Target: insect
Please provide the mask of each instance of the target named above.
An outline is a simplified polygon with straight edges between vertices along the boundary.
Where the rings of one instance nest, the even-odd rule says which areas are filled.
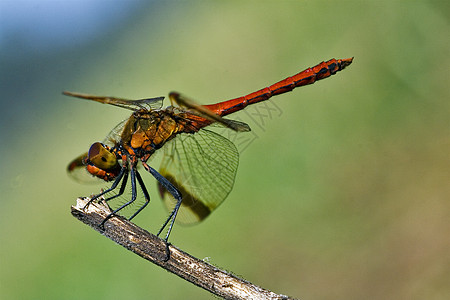
[[[206,128],[213,124],[218,124],[235,131],[241,132],[250,131],[250,127],[245,123],[224,118],[225,116],[243,109],[249,105],[267,100],[273,96],[288,92],[297,87],[307,85],[328,77],[343,69],[352,63],[353,58],[346,59],[333,59],[323,62],[265,88],[241,97],[209,105],[200,105],[186,97],[175,92],[169,94],[172,106],[162,108],[163,97],[135,100],[128,100],[120,98],[98,96],[69,92],[63,92],[66,95],[121,107],[132,111],[131,116],[115,127],[104,142],[96,142],[91,145],[89,151],[75,159],[68,165],[68,172],[73,173],[84,167],[90,174],[112,184],[110,188],[92,197],[87,205],[119,188],[118,193],[105,198],[107,202],[124,194],[129,179],[131,186],[131,198],[113,211],[103,220],[102,225],[110,218],[135,201],[140,187],[145,201],[128,219],[131,220],[146,207],[150,200],[149,194],[137,167],[138,163],[157,180],[160,194],[170,213],[157,235],[168,229],[164,240],[167,242],[175,220],[178,214],[182,215],[183,223],[195,223],[203,220],[222,203],[232,189],[238,165],[239,154],[234,144],[226,138]],[[158,172],[146,162],[157,152],[165,152]]]

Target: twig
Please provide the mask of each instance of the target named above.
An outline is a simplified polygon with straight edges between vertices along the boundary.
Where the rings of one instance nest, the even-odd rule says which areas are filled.
[[[228,299],[293,299],[289,297],[273,293],[227,272],[211,265],[186,253],[172,245],[167,246],[163,240],[130,222],[124,218],[119,216],[110,219],[106,222],[104,230],[100,225],[103,220],[110,212],[109,208],[101,203],[93,203],[83,210],[89,198],[78,198],[76,206],[72,206],[72,214],[81,221],[90,226],[105,236],[145,259],[218,296]]]

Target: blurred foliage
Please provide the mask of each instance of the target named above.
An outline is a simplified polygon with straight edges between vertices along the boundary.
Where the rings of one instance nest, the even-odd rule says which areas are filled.
[[[267,289],[305,299],[449,299],[450,274],[449,95],[448,75],[450,42],[449,7],[446,1],[342,1],[187,1],[148,4],[122,23],[111,22],[110,29],[88,43],[33,55],[33,49],[18,48],[5,54],[0,71],[3,109],[1,113],[2,156],[1,193],[0,293],[4,299],[101,299],[109,298],[210,299],[211,295],[120,248],[72,218],[69,209],[77,196],[86,196],[108,185],[84,186],[72,181],[65,173],[67,163],[87,149],[92,142],[103,139],[112,127],[130,113],[124,110],[64,97],[59,93],[64,90],[131,98],[156,97],[177,89],[202,103],[212,103],[242,95],[277,81],[324,60],[355,56],[354,62],[349,68],[326,80],[273,99],[281,111],[259,128],[244,112],[235,116],[249,122],[258,138],[243,151],[234,190],[222,206],[203,223],[194,227],[175,226],[171,241],[198,258],[209,257],[210,262],[233,272]],[[153,197],[150,206],[134,220],[154,233],[166,216],[150,176],[146,176]],[[99,18],[108,18],[108,6]]]

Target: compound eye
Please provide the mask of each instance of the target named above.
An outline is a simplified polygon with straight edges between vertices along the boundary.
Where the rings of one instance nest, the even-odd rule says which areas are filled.
[[[112,153],[102,144],[98,142],[97,142],[93,144],[92,144],[90,148],[88,153],[88,157],[89,161],[93,163],[94,165],[95,166],[103,170],[109,170],[115,168],[118,164],[116,156]]]

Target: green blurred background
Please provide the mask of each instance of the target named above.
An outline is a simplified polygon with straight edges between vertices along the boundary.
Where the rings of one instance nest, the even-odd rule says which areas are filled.
[[[69,214],[77,197],[97,192],[107,185],[81,185],[66,176],[66,163],[89,148],[90,143],[103,139],[114,125],[128,116],[129,111],[61,96],[63,90],[131,98],[162,96],[175,89],[205,104],[236,97],[266,86],[326,59],[356,57],[351,67],[328,79],[273,99],[281,111],[260,127],[248,121],[258,136],[242,153],[234,190],[220,208],[200,225],[189,227],[176,226],[171,237],[172,244],[272,291],[306,299],[450,299],[450,138],[449,99],[450,7],[448,1],[191,1],[168,2],[122,1],[2,1],[0,5],[1,172],[0,233],[0,294],[2,299],[211,299],[212,295],[141,259],[88,228]],[[134,222],[154,233],[167,215],[157,196],[152,176],[145,176],[154,201]]]

